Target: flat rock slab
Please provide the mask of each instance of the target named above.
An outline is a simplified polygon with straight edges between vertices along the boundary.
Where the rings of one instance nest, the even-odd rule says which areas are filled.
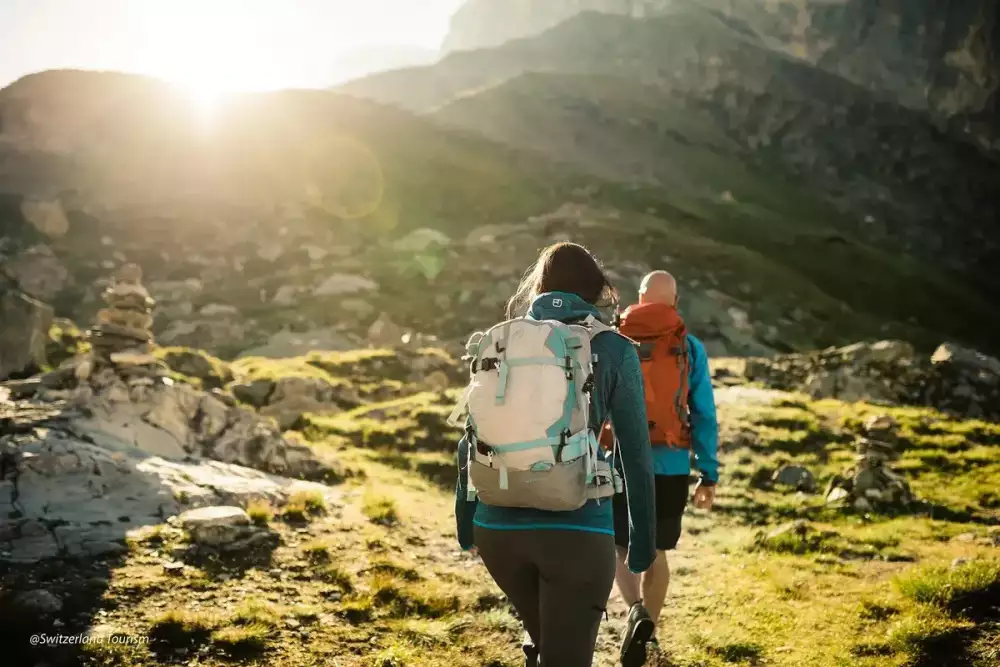
[[[20,458],[16,490],[10,481],[0,484],[0,517],[17,517],[0,523],[0,561],[31,563],[58,555],[97,556],[124,552],[127,533],[142,526],[158,524],[187,510],[207,507],[213,510],[205,515],[217,522],[249,522],[241,507],[257,499],[280,505],[291,494],[303,488],[321,491],[329,505],[337,505],[340,491],[324,485],[277,476],[234,464],[204,459],[170,460],[136,449],[107,448],[81,439],[70,432],[50,428],[43,436],[18,444]],[[225,506],[226,515],[219,514],[219,506]]]
[[[178,519],[184,529],[190,531],[196,531],[204,529],[234,526],[245,526],[250,524],[250,517],[242,508],[233,506],[212,506],[187,511],[181,514]]]
[[[219,546],[233,542],[245,536],[250,525],[250,519],[248,515],[242,508],[233,506],[212,506],[186,511],[178,517],[178,521],[183,529],[189,533],[195,542],[211,546]]]

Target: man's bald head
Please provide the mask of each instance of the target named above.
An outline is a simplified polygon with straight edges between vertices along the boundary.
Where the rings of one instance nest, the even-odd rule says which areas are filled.
[[[677,304],[678,293],[676,280],[668,271],[658,270],[650,273],[644,277],[639,290],[639,300],[640,304],[651,303],[661,303],[673,306]]]

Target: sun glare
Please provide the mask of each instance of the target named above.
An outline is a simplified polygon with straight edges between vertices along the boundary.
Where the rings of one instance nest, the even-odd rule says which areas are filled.
[[[200,120],[207,122],[213,121],[219,113],[231,92],[206,84],[189,84],[183,86],[184,93],[188,98],[194,112]]]
[[[190,80],[175,81],[175,89],[180,97],[187,105],[193,120],[206,129],[215,126],[230,100],[236,91],[222,85],[218,85],[208,79]]]

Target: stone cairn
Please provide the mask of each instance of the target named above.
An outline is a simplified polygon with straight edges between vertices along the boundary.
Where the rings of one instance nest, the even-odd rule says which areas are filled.
[[[828,487],[826,495],[828,503],[845,501],[860,511],[867,511],[872,509],[905,508],[914,500],[907,481],[891,470],[889,463],[899,458],[901,442],[897,434],[898,422],[889,415],[884,414],[871,417],[864,424],[864,435],[857,440],[857,461],[844,475],[835,477]]]
[[[127,264],[120,268],[101,296],[108,306],[99,311],[88,336],[92,349],[90,361],[77,369],[80,381],[90,377],[97,379],[101,374],[108,375],[110,371],[127,383],[133,395],[133,400],[141,400],[149,388],[169,373],[167,367],[151,353],[154,338],[151,330],[155,303],[141,282],[142,270],[137,264]]]

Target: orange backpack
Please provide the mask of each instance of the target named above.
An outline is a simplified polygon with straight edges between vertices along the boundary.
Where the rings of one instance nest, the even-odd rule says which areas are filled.
[[[619,331],[637,343],[644,381],[645,400],[651,445],[685,449],[690,449],[691,444],[688,399],[689,360],[686,326],[674,307],[663,304],[643,304],[629,307],[622,315]],[[606,447],[613,442],[609,423],[601,432],[601,443]]]

